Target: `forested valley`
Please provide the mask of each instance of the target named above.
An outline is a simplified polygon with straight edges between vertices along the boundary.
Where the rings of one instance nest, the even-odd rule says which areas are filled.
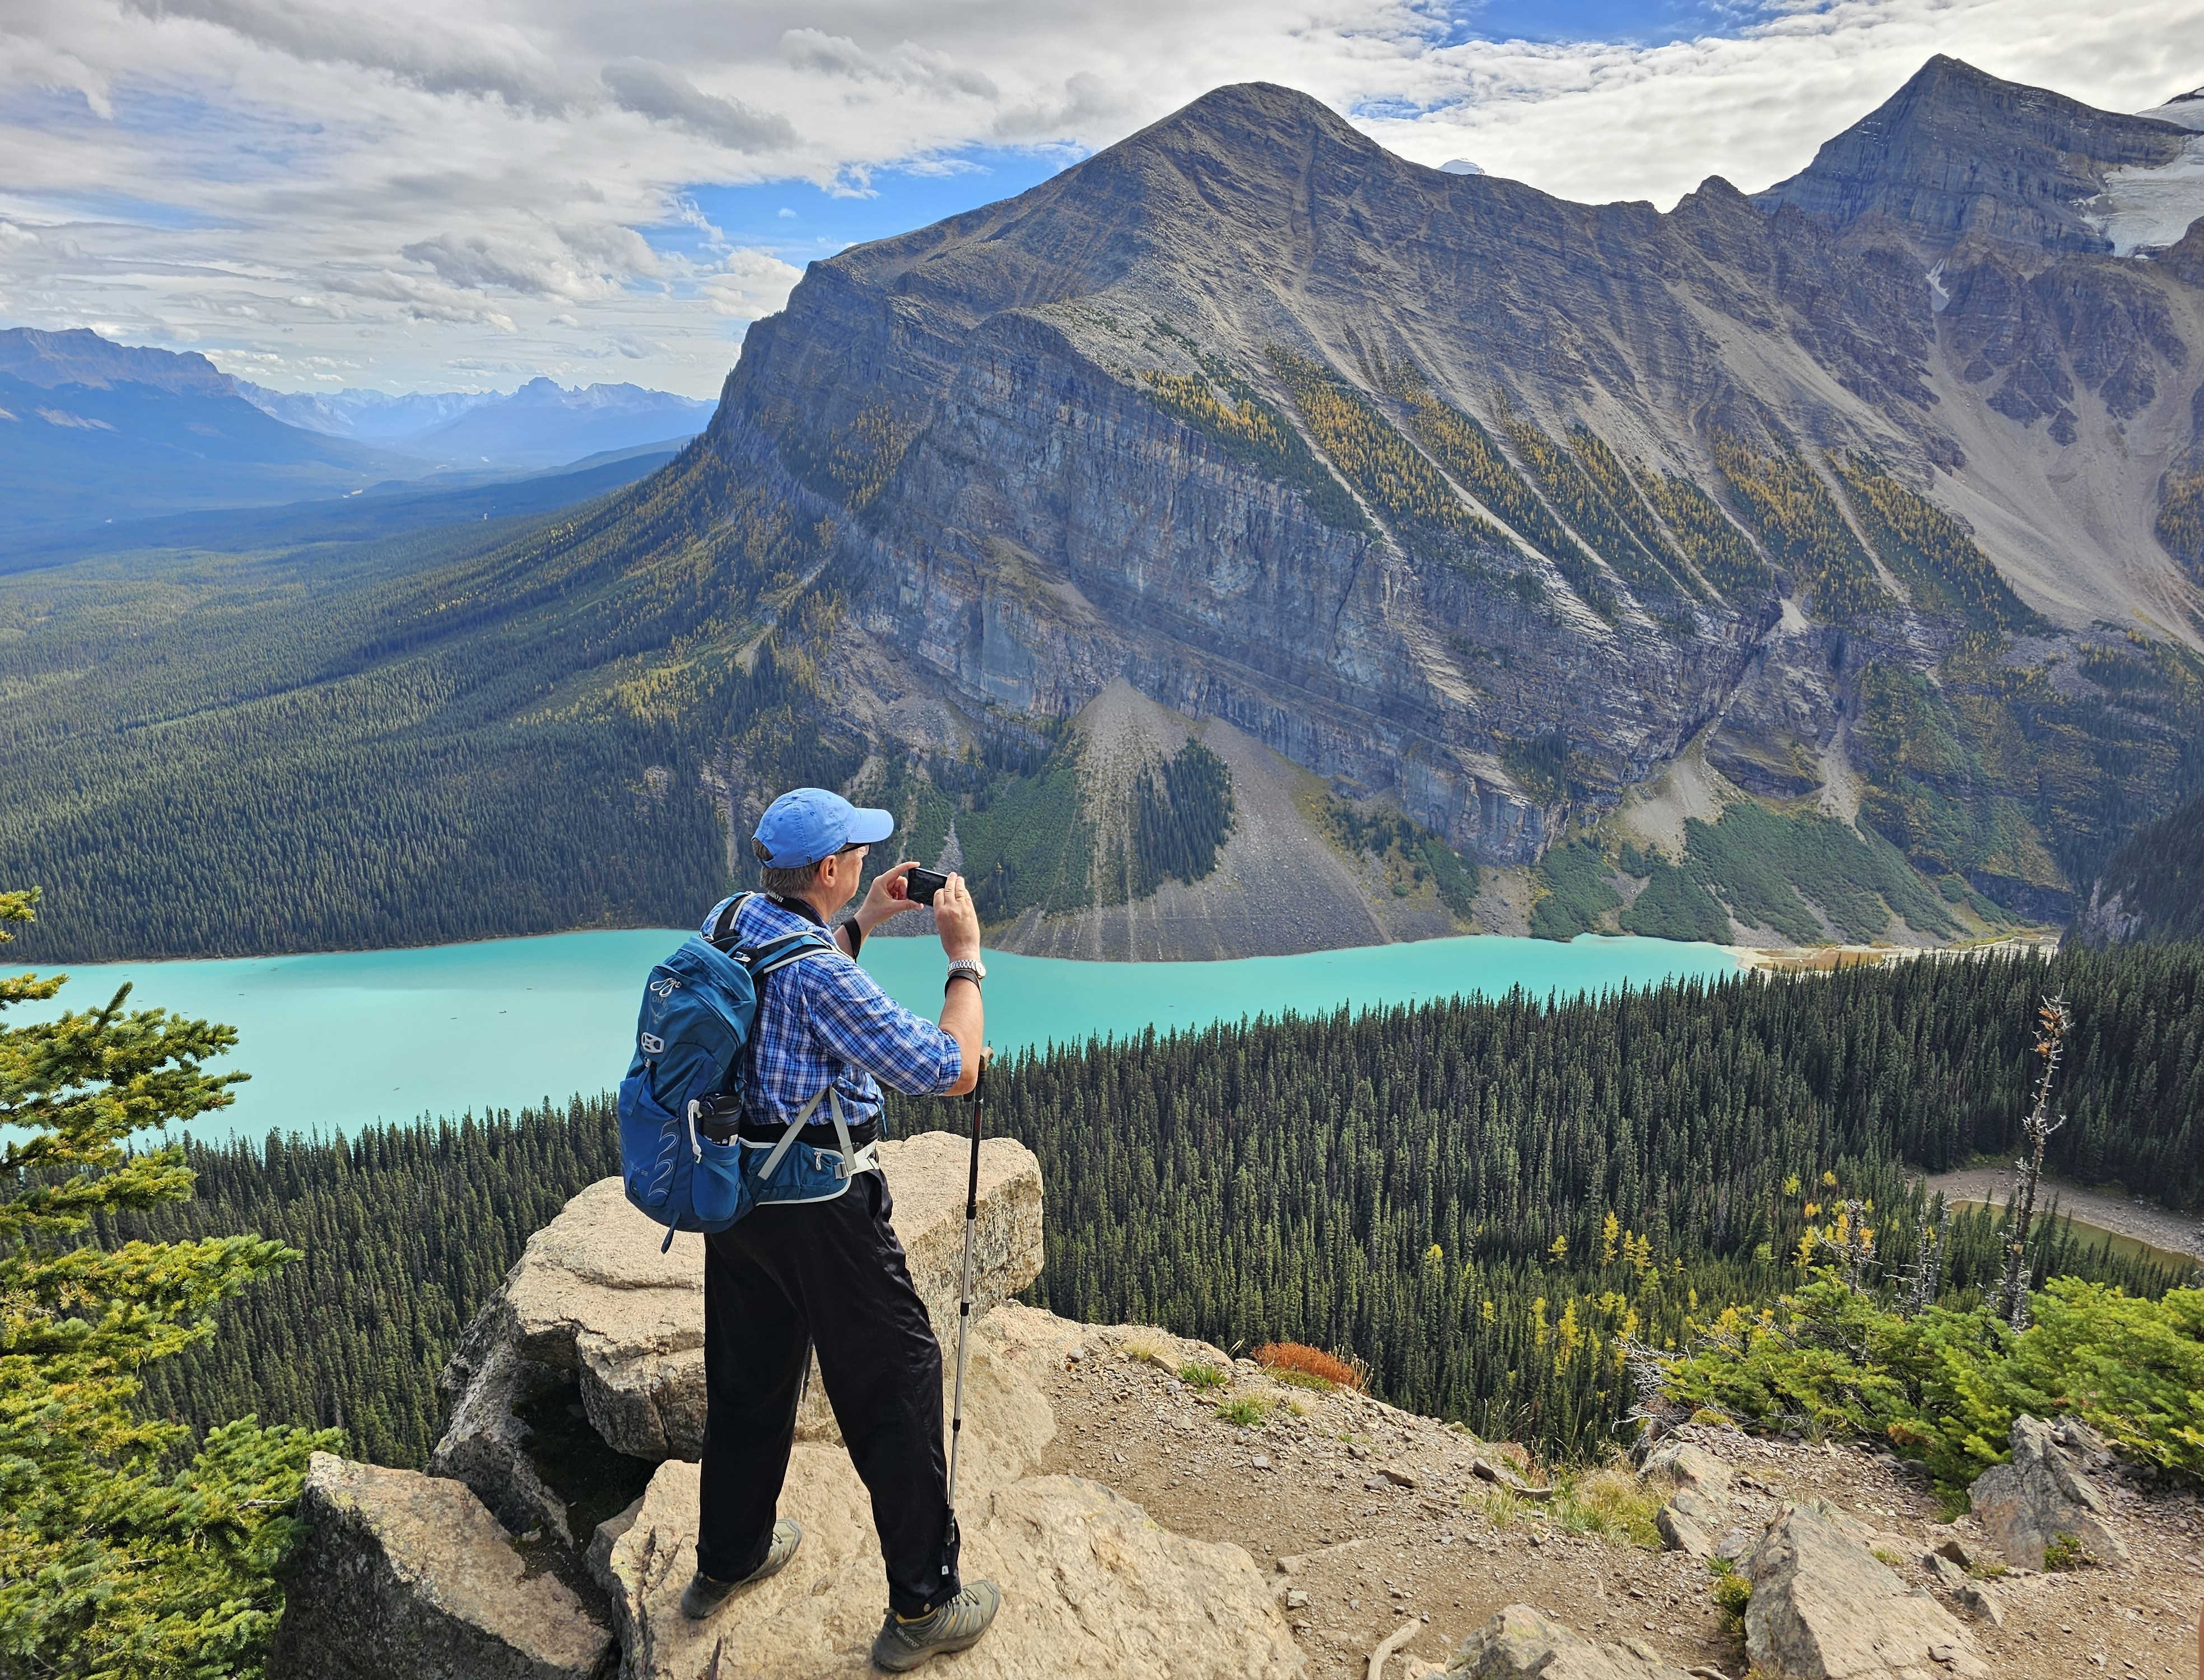
[[[2175,946],[1865,967],[1825,976],[1692,982],[1566,1003],[1510,997],[1241,1025],[1023,1054],[993,1077],[987,1121],[1040,1156],[1047,1195],[1048,1263],[1032,1298],[1070,1317],[1153,1322],[1229,1346],[1304,1340],[1366,1362],[1378,1395],[1566,1457],[1597,1452],[1631,1403],[1622,1343],[1685,1348],[1729,1305],[1763,1306],[1806,1282],[1844,1199],[1870,1204],[1876,1254],[1867,1281],[1888,1295],[1911,1264],[1932,1212],[1905,1174],[2011,1152],[2029,1099],[2030,1023],[2043,993],[2064,992],[2075,1015],[2049,1162],[2069,1179],[2143,1186],[2181,1209],[2204,1202],[2204,947]],[[203,1425],[234,1416],[344,1428],[353,1453],[398,1464],[422,1463],[441,1426],[435,1376],[468,1317],[568,1195],[618,1168],[609,1102],[580,1096],[563,1105],[321,1140],[293,1137],[191,1149],[194,1200],[103,1220],[98,1241],[249,1231],[292,1245],[304,1256],[229,1304],[214,1339],[145,1372],[153,1411]],[[2033,1277],[2073,1274],[2153,1296],[2184,1280],[2056,1229],[2038,1233]],[[1986,1211],[1954,1219],[1938,1290],[1947,1304],[1980,1300],[2001,1264],[1998,1218]],[[966,1124],[948,1103],[895,1101],[897,1134]]]

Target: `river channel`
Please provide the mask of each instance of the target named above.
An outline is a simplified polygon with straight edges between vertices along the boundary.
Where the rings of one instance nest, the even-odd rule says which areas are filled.
[[[196,1123],[198,1136],[348,1131],[365,1124],[522,1105],[610,1088],[624,1073],[643,977],[682,937],[677,931],[588,932],[430,948],[233,960],[79,966],[48,1014],[101,1003],[124,981],[133,985],[132,1003],[235,1025],[240,1043],[224,1063],[252,1073],[232,1108]],[[1362,1009],[1468,993],[1502,994],[1516,985],[1541,998],[1737,973],[1739,957],[1725,947],[1626,938],[1580,938],[1567,944],[1526,938],[1472,937],[1225,961],[1133,963],[1080,961],[989,954],[987,1036],[998,1050],[1194,1027],[1247,1016]],[[862,961],[894,997],[931,1017],[939,1009],[943,958],[934,940],[880,938],[867,944]]]

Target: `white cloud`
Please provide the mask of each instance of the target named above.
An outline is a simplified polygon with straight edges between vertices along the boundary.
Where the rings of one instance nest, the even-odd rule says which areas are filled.
[[[2187,0],[1773,0],[1736,34],[1666,45],[1449,42],[1434,0],[1120,0],[1107,9],[1005,0],[0,0],[0,290],[8,321],[50,327],[106,322],[125,338],[175,344],[195,334],[218,359],[305,385],[329,375],[309,358],[341,357],[368,383],[441,387],[463,366],[559,370],[610,346],[637,380],[705,395],[719,388],[743,324],[779,308],[800,270],[705,218],[690,189],[795,179],[895,204],[893,174],[959,169],[969,148],[1010,145],[1076,151],[1107,145],[1219,83],[1263,79],[1306,89],[1400,153],[1436,165],[1458,157],[1573,198],[1673,200],[1711,173],[1754,189],[1791,173],[1937,50],[2116,109],[2148,107],[2204,80],[2204,9]]]
[[[716,314],[747,322],[758,319],[777,309],[802,275],[800,270],[763,251],[744,249],[730,251],[717,271],[703,275],[697,288]]]
[[[739,101],[706,93],[678,72],[649,60],[630,57],[607,65],[601,73],[602,82],[623,109],[672,125],[737,152],[783,151],[797,145],[797,133],[787,117],[755,111]]]

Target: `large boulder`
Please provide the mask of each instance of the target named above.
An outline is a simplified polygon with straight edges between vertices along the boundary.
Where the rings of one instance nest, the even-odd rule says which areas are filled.
[[[1984,1680],[1990,1673],[1961,1624],[1926,1593],[1913,1591],[1851,1533],[1842,1514],[1813,1504],[1786,1510],[1772,1524],[1746,1562],[1751,1592],[1745,1612],[1746,1652],[1757,1671],[1773,1680]]]
[[[451,1423],[430,1459],[431,1472],[466,1481],[515,1533],[542,1528],[572,1542],[566,1504],[536,1451],[524,1408],[572,1390],[596,1435],[615,1452],[649,1462],[700,1456],[704,1419],[702,1237],[681,1233],[663,1251],[664,1231],[628,1204],[618,1179],[606,1179],[578,1193],[556,1218],[533,1236],[500,1290],[470,1326],[443,1379],[454,1397]],[[894,1224],[905,1248],[913,1280],[944,1339],[954,1336],[969,1141],[943,1133],[881,1143],[880,1164],[894,1197]],[[975,1314],[1030,1284],[1042,1265],[1041,1185],[1036,1157],[1015,1140],[997,1138],[983,1143],[975,1258]],[[809,1391],[799,1431],[808,1439],[838,1440],[816,1380]]]
[[[1686,1671],[1662,1662],[1650,1648],[1597,1642],[1555,1621],[1529,1606],[1514,1605],[1504,1607],[1470,1636],[1444,1669],[1443,1674],[1472,1677],[1472,1680],[1691,1680]]]
[[[1304,1665],[1269,1582],[1241,1547],[1192,1541],[1163,1529],[1138,1505],[1080,1477],[1028,1476],[1056,1428],[1039,1377],[1079,1342],[1080,1328],[1010,1303],[974,1332],[957,1502],[966,1576],[993,1578],[1004,1590],[1004,1606],[989,1635],[955,1665],[964,1680],[1009,1680],[1041,1674],[1134,1680],[1286,1680]],[[800,1680],[868,1672],[868,1653],[885,1610],[886,1590],[868,1500],[840,1446],[800,1440],[794,1448],[779,1509],[804,1525],[804,1541],[791,1565],[699,1625],[679,1615],[677,1599],[694,1568],[698,1470],[685,1462],[662,1464],[637,1511],[611,1537],[598,1571],[619,1625],[627,1680],[696,1680],[738,1673],[753,1680]]]
[[[524,1555],[472,1492],[460,1482],[314,1454],[299,1510],[305,1528],[270,1665],[270,1680],[375,1680],[402,1675],[408,1680],[591,1680],[610,1658],[612,1633],[540,1558]]]
[[[2045,1567],[2046,1551],[2063,1537],[2079,1544],[2087,1555],[2106,1564],[2125,1559],[2128,1549],[2112,1529],[2109,1506],[2084,1466],[2089,1443],[2077,1428],[2065,1432],[2040,1419],[2023,1415],[2015,1419],[2010,1431],[2011,1460],[1979,1476],[1969,1492],[1972,1512],[2011,1563],[2036,1571]]]

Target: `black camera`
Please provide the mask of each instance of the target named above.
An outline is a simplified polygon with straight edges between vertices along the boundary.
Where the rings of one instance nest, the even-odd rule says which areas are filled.
[[[915,867],[903,878],[905,896],[912,902],[931,907],[939,890],[948,883],[947,874]]]

